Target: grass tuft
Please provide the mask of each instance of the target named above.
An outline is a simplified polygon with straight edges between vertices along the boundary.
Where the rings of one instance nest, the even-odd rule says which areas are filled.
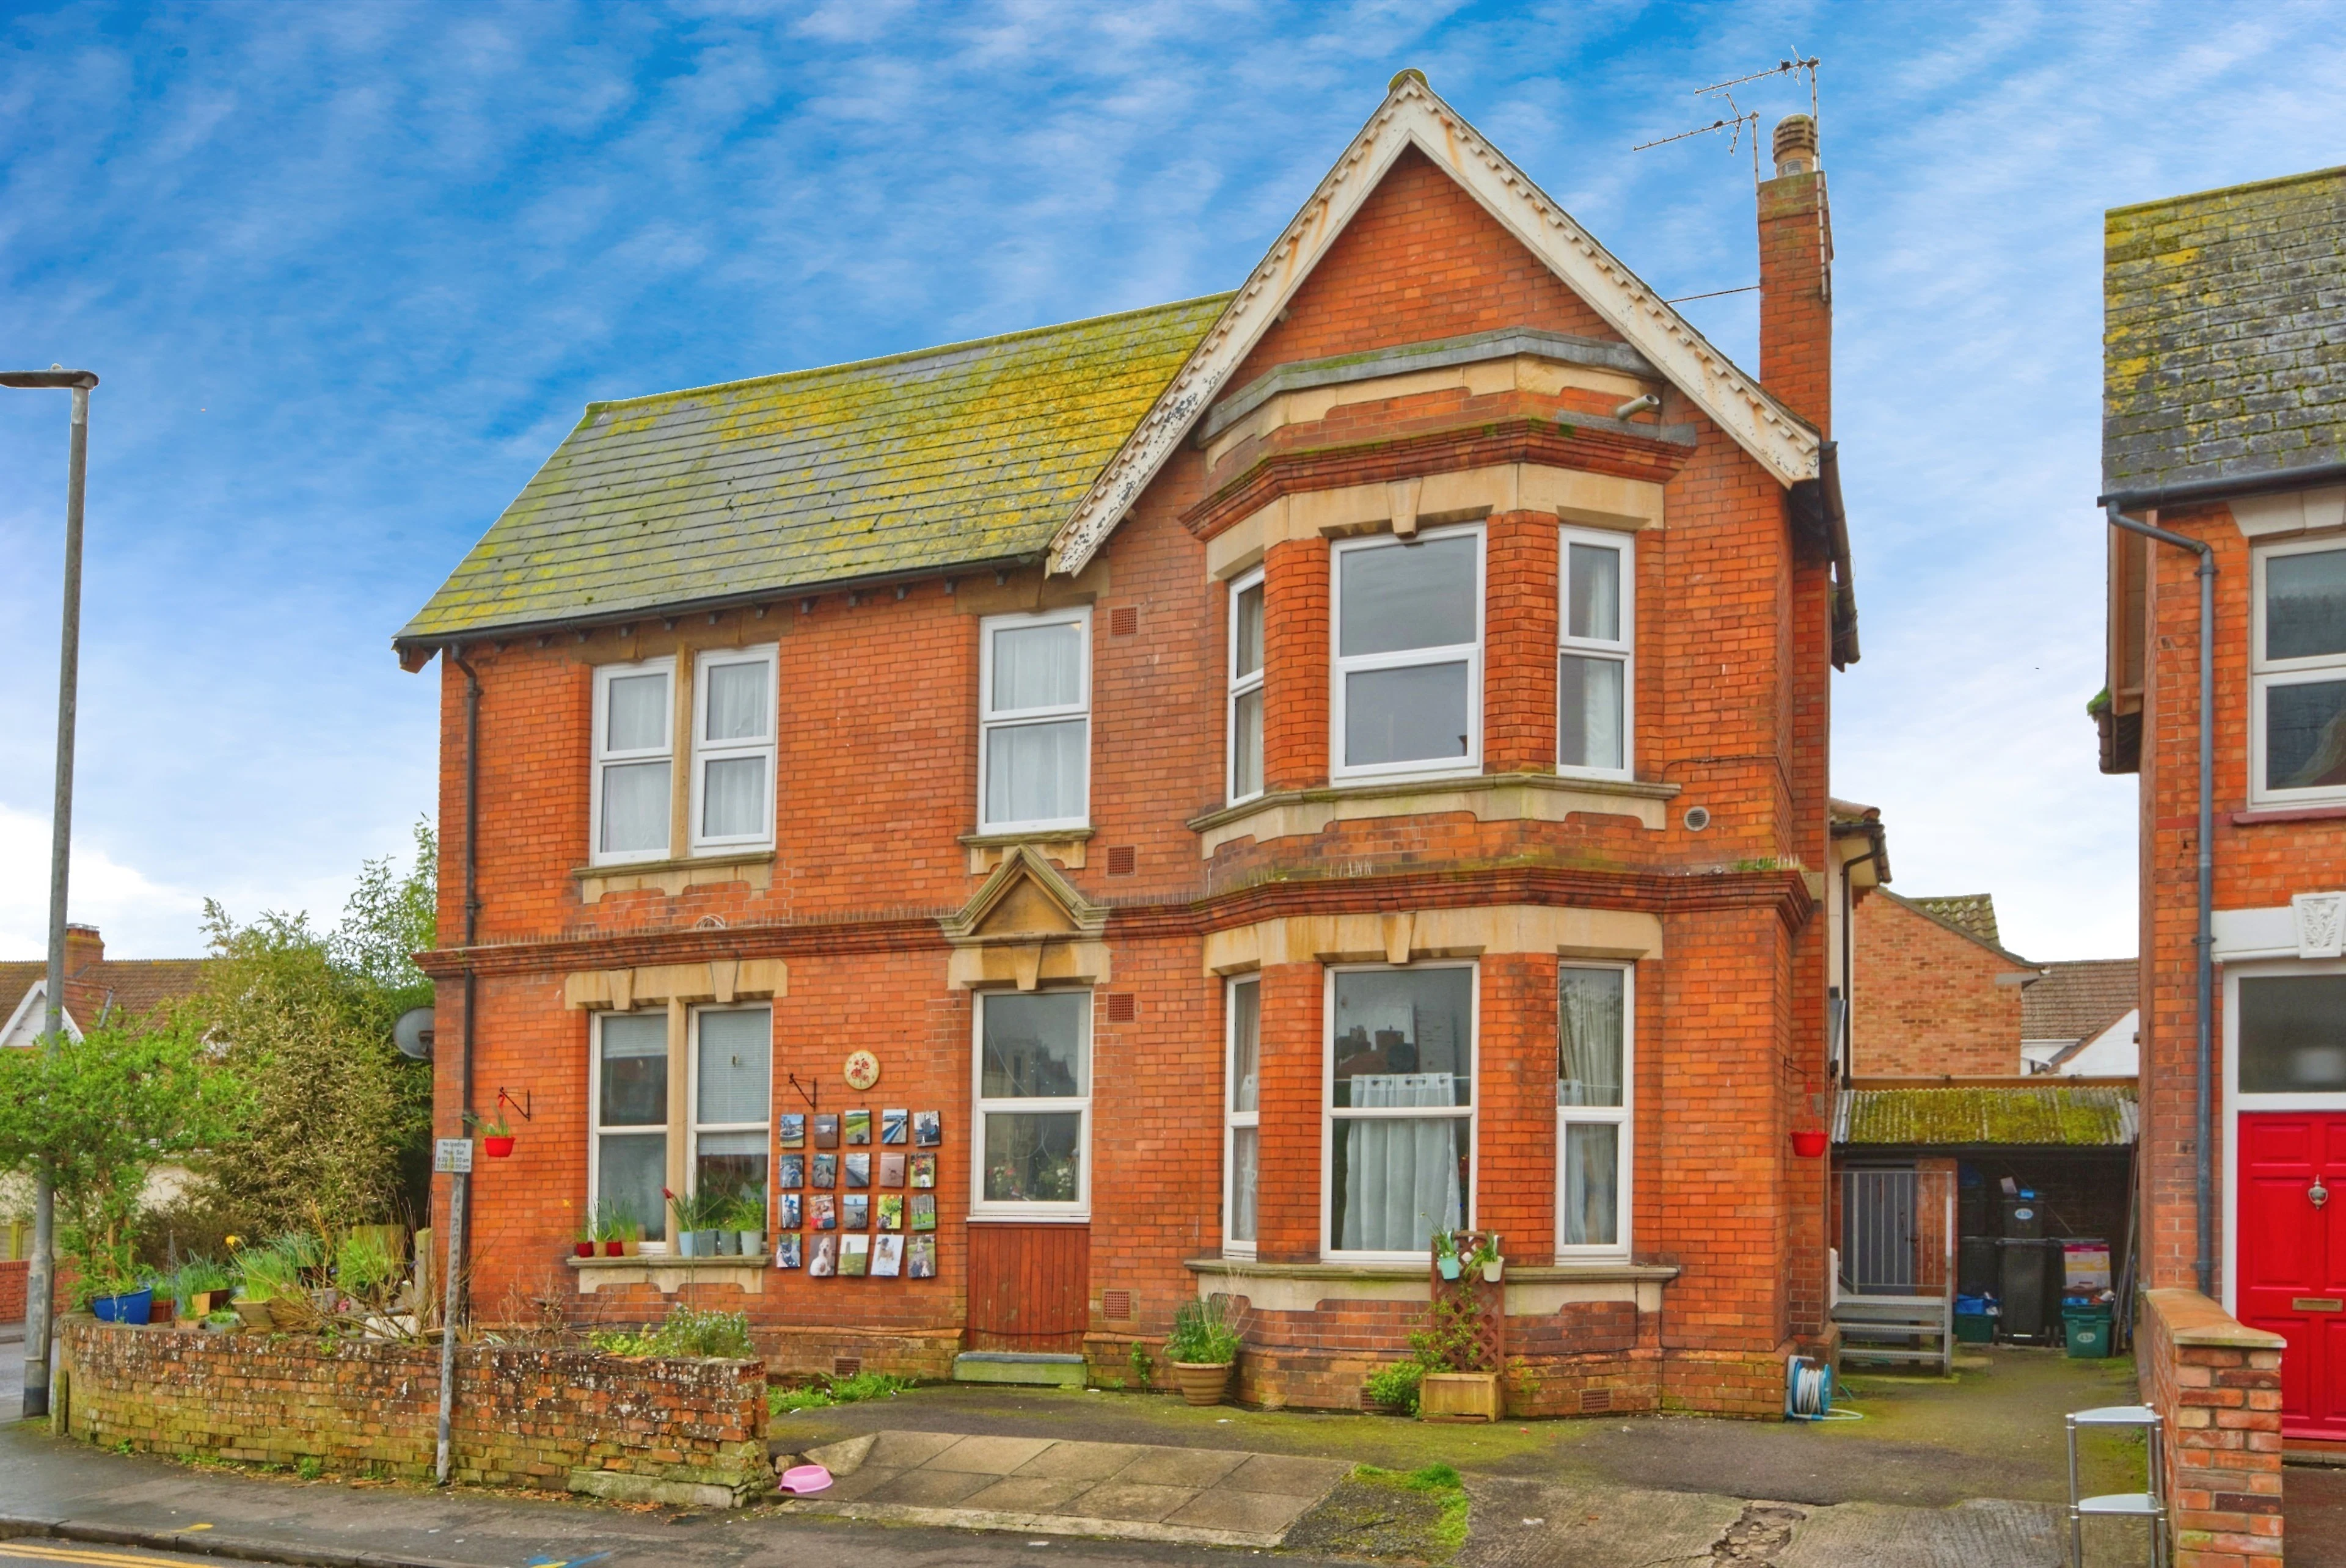
[[[913,1380],[880,1372],[861,1372],[850,1377],[828,1379],[818,1384],[789,1389],[769,1389],[770,1413],[779,1416],[802,1410],[845,1404],[893,1395],[917,1386]]]

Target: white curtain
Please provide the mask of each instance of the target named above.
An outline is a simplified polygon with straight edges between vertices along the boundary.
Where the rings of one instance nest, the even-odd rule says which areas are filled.
[[[1567,1124],[1566,1145],[1565,1241],[1566,1245],[1607,1246],[1618,1243],[1618,1125],[1610,1122]]]
[[[771,709],[767,695],[767,665],[761,661],[712,665],[705,671],[708,683],[705,740],[716,741],[763,739],[768,734],[768,717]]]
[[[766,830],[771,795],[766,786],[766,759],[762,756],[709,759],[705,764],[703,799],[703,835],[710,838],[744,837],[762,834]]]
[[[608,683],[607,720],[604,745],[607,752],[667,748],[669,738],[667,730],[668,675],[652,674],[613,677]]]
[[[1081,684],[1082,630],[1078,624],[1065,624],[1008,628],[996,631],[994,636],[992,709],[998,714],[1076,704],[1082,699]]]
[[[1423,1251],[1432,1231],[1463,1224],[1463,1196],[1456,1145],[1457,1117],[1357,1119],[1342,1120],[1346,1164],[1344,1207],[1336,1247],[1346,1251]],[[1457,1102],[1454,1074],[1440,1073],[1356,1074],[1350,1079],[1354,1106],[1452,1106]]]
[[[1065,722],[997,727],[990,732],[987,758],[986,820],[990,823],[1039,822],[1079,819],[1086,815],[1085,783],[1088,720],[1077,719]]]
[[[1620,1106],[1623,1103],[1624,974],[1620,970],[1576,969],[1566,966],[1559,971],[1559,1071],[1557,1102],[1561,1105]]]
[[[1566,633],[1571,637],[1609,642],[1620,640],[1620,550],[1574,542],[1569,548],[1568,572],[1570,587]]]
[[[1623,768],[1624,664],[1615,659],[1566,654],[1561,657],[1559,671],[1561,757],[1566,766],[1609,769]]]
[[[663,761],[606,766],[602,778],[604,792],[601,829],[601,850],[607,854],[664,850],[668,842],[669,763]]]

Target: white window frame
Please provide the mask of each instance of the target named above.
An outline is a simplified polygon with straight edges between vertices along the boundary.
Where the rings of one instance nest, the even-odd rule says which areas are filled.
[[[976,787],[978,831],[987,834],[1081,828],[1089,827],[1089,769],[1094,735],[1091,710],[1092,676],[1091,612],[1088,606],[1044,613],[985,616],[980,620],[979,702],[980,737]],[[1079,815],[1051,820],[992,821],[985,815],[992,737],[999,729],[1082,718],[1086,725],[1084,786],[1085,810]],[[1079,697],[1076,703],[996,714],[993,708],[994,635],[1002,630],[1064,624],[1080,627]]]
[[[689,835],[693,853],[702,854],[772,846],[778,796],[779,645],[770,644],[744,648],[703,650],[696,658],[693,688],[692,756],[689,791]],[[761,831],[746,835],[709,836],[702,829],[707,765],[712,761],[744,757],[762,757],[766,765],[769,798]],[[707,738],[709,671],[717,666],[760,663],[766,667],[769,704],[767,734],[762,740],[710,742]]]
[[[1222,1252],[1229,1258],[1254,1258],[1258,1254],[1260,1223],[1260,1202],[1261,1147],[1260,1135],[1260,976],[1259,972],[1231,976],[1225,982],[1225,1074]],[[1233,1238],[1231,1222],[1235,1213],[1237,1133],[1241,1129],[1256,1130],[1257,1211],[1255,1217],[1255,1237],[1243,1240]],[[1254,1110],[1238,1109],[1238,996],[1241,987],[1252,987],[1255,996],[1257,1092]]]
[[[1406,964],[1364,963],[1326,965],[1323,972],[1321,1160],[1320,1186],[1320,1253],[1323,1262],[1394,1262],[1425,1264],[1430,1260],[1430,1251],[1337,1250],[1333,1245],[1333,1149],[1341,1123],[1359,1119],[1414,1119],[1442,1117],[1466,1121],[1469,1166],[1463,1228],[1475,1228],[1483,1160],[1479,1141],[1479,1122],[1484,1091],[1480,1074],[1480,979],[1478,961],[1433,961]],[[1412,1106],[1336,1108],[1333,1104],[1334,990],[1339,973],[1376,971],[1419,971],[1463,968],[1470,972],[1469,1044],[1470,1102],[1466,1107]]]
[[[605,1024],[615,1016],[659,1018],[664,1032],[668,1026],[665,1015],[644,1013],[622,1014],[601,1011],[591,1013],[587,1089],[588,1113],[586,1214],[590,1218],[599,1211],[600,1143],[603,1135],[659,1137],[663,1139],[663,1173],[673,1167],[665,1157],[671,1145],[665,1141],[676,1136],[677,1108],[671,1102],[667,1121],[660,1125],[626,1125],[607,1128],[601,1115],[603,1033]],[[641,1249],[647,1253],[666,1254],[673,1238],[672,1215],[664,1211],[658,1217],[664,1228],[669,1230],[669,1239],[641,1241]],[[673,1082],[672,1069],[667,1076]]]
[[[1267,668],[1267,645],[1262,650],[1263,659],[1252,672],[1242,674],[1238,670],[1240,596],[1250,590],[1264,589],[1266,646],[1268,627],[1268,603],[1265,570],[1259,566],[1230,581],[1228,591],[1228,618],[1229,622],[1227,647],[1228,694],[1226,703],[1226,799],[1232,805],[1262,795],[1265,785],[1260,782],[1255,789],[1241,792],[1238,788],[1239,737],[1237,716],[1240,697],[1264,691]],[[1261,769],[1267,775],[1267,735],[1263,737],[1265,758],[1258,760]]]
[[[671,859],[673,829],[676,686],[677,660],[671,656],[634,663],[596,666],[592,687],[589,849],[588,864],[618,864]],[[637,764],[662,759],[669,764],[670,841],[655,850],[607,852],[601,849],[606,769],[614,764]],[[660,673],[667,677],[662,743],[658,748],[612,751],[606,746],[609,683],[616,678]]]
[[[2266,658],[2267,565],[2278,555],[2346,551],[2346,535],[2335,535],[2261,546],[2253,553],[2250,633],[2249,804],[2277,807],[2346,802],[2346,786],[2290,789],[2267,788],[2267,692],[2273,687],[2326,681],[2346,681],[2346,653],[2283,659]]]
[[[1387,534],[1339,541],[1331,546],[1330,566],[1331,778],[1337,780],[1407,777],[1457,777],[1480,775],[1483,767],[1484,667],[1487,614],[1487,545],[1484,525],[1474,524],[1423,530],[1406,539]],[[1408,549],[1419,544],[1469,535],[1475,540],[1474,636],[1470,643],[1351,657],[1342,656],[1342,555],[1362,550]],[[1467,717],[1471,726],[1467,751],[1463,757],[1352,766],[1345,761],[1347,676],[1355,672],[1455,663],[1463,657],[1468,665]]]
[[[1094,1158],[1092,1104],[1094,1085],[1096,993],[1089,985],[1046,985],[1026,993],[974,991],[970,1056],[972,1093],[970,1219],[1037,1222],[1089,1222]],[[1086,1095],[1079,1096],[1025,1097],[989,1097],[984,1094],[984,1010],[990,997],[1009,994],[1039,994],[1055,993],[1085,994],[1088,1002],[1083,1013]],[[985,1116],[989,1114],[1047,1114],[1079,1112],[1081,1151],[1077,1197],[1074,1202],[991,1200],[984,1198]]]
[[[2241,1093],[2239,1086],[2240,1004],[2239,993],[2241,980],[2346,972],[2346,960],[2229,961],[2221,965],[2222,1049],[2218,1184],[2221,1193],[2221,1301],[2228,1312],[2238,1310],[2238,1274],[2239,1116],[2244,1114],[2302,1112],[2329,1113],[2346,1111],[2346,1093],[2324,1092],[2285,1095]]]
[[[1561,774],[1619,779],[1633,778],[1636,765],[1635,567],[1635,535],[1611,531],[1567,526],[1560,529],[1558,565],[1558,672],[1565,655],[1614,658],[1622,665],[1622,767],[1608,769],[1562,761],[1561,689],[1558,693],[1557,771]],[[1623,635],[1616,641],[1571,636],[1569,633],[1570,602],[1570,548],[1574,542],[1615,550],[1620,554],[1618,618]]]
[[[1555,1225],[1555,1253],[1558,1262],[1627,1258],[1631,1254],[1635,1157],[1636,964],[1566,959],[1559,962],[1559,971],[1613,971],[1623,975],[1622,1105],[1617,1107],[1556,1105]],[[1567,1125],[1606,1123],[1617,1125],[1617,1244],[1566,1244]],[[1560,1054],[1562,1021],[1559,1015],[1557,1048]]]
[[[774,1053],[771,1003],[761,1002],[693,1007],[689,1010],[686,1040],[687,1060],[685,1103],[681,1110],[672,1105],[670,1114],[671,1136],[681,1133],[684,1154],[684,1176],[689,1191],[698,1191],[699,1141],[704,1134],[767,1133],[767,1198],[770,1204],[774,1169],[774,1151],[772,1144],[772,1071]],[[756,1122],[701,1124],[699,1120],[699,1095],[702,1020],[711,1014],[760,1013],[768,1018],[768,1069],[765,1118]]]

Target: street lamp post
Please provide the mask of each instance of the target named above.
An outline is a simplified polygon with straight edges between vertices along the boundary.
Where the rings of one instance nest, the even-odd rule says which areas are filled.
[[[70,390],[72,396],[48,930],[42,1049],[53,1049],[63,1033],[66,915],[77,673],[81,564],[89,393],[100,380],[94,372],[51,367],[48,371],[0,372],[0,387]],[[46,1168],[36,1172],[34,1253],[28,1269],[22,1414],[29,1420],[48,1414],[54,1286],[54,1196]]]

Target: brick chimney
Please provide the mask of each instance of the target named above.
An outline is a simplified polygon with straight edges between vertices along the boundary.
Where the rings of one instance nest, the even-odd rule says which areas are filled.
[[[1776,174],[1759,187],[1758,217],[1760,283],[1760,378],[1766,389],[1830,437],[1831,412],[1831,236],[1825,179],[1818,161],[1817,126],[1810,116],[1793,115],[1778,123],[1772,138]]]
[[[68,979],[81,975],[104,960],[104,942],[98,928],[90,925],[68,924],[66,931],[65,971]]]

